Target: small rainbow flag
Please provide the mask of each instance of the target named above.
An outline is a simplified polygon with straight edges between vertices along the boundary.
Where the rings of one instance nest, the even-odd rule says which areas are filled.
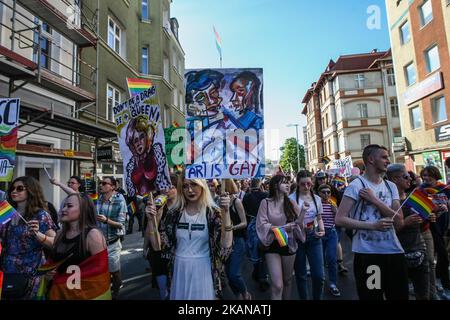
[[[215,35],[216,45],[216,47],[218,51],[221,58],[222,58],[222,54],[221,41],[220,35],[218,33],[215,28],[215,26],[213,26],[213,31]]]
[[[441,192],[445,189],[449,187],[449,185],[446,185],[442,183],[438,182],[434,187],[426,187],[423,189],[426,193],[431,194],[436,194]]]
[[[10,221],[12,218],[17,212],[5,199],[4,201],[0,202],[0,225],[3,225]]]
[[[273,231],[278,242],[281,248],[282,247],[287,246],[288,242],[288,236],[285,230],[281,227],[273,227],[272,230]]]
[[[131,214],[134,215],[136,212],[137,211],[136,206],[134,202],[134,201],[132,202],[128,205],[128,209]]]
[[[99,201],[98,200],[98,193],[94,193],[96,194],[90,194],[89,196],[93,202]]]
[[[173,126],[173,127],[177,128],[181,126],[177,123],[178,122],[174,120],[172,124]]]
[[[130,96],[133,97],[137,95],[141,92],[150,88],[152,85],[151,81],[147,79],[131,78],[127,78],[127,83],[129,90]]]
[[[424,219],[427,220],[430,214],[435,207],[435,205],[425,192],[420,189],[416,189],[410,196],[405,203],[407,205],[411,208],[412,212],[413,211]]]

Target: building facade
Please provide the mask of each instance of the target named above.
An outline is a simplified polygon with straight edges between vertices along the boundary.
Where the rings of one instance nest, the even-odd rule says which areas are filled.
[[[441,169],[443,176],[445,169],[443,162],[450,154],[450,124],[448,115],[450,114],[450,88],[445,84],[450,83],[449,39],[450,29],[450,2],[446,0],[402,0],[400,1],[386,1],[391,42],[395,71],[397,75],[397,87],[400,115],[402,122],[402,131],[407,143],[407,150],[403,153],[408,169],[418,172],[425,166],[434,165]]]
[[[375,50],[371,53],[340,56],[336,62],[331,60],[317,82],[313,83],[303,99],[304,108],[302,113],[307,117],[307,148],[310,170],[326,169],[332,167],[332,162],[325,161],[324,156],[331,161],[351,156],[354,164],[362,160],[362,151],[366,145],[375,143],[386,146],[397,161],[403,160],[398,154],[394,155],[394,138],[401,137],[400,122],[398,116],[398,106],[395,88],[395,80],[390,52],[379,52]]]

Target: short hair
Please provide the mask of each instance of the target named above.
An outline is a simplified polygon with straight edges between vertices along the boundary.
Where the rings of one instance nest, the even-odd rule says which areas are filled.
[[[250,188],[253,189],[259,189],[261,185],[261,179],[259,179],[255,178],[251,180],[251,184]]]
[[[433,166],[428,166],[421,170],[420,175],[422,178],[424,173],[425,173],[437,180],[443,179],[442,178],[442,176],[438,168]]]
[[[397,163],[395,164],[390,164],[387,168],[387,173],[386,173],[389,180],[392,180],[393,176],[401,172],[404,172],[406,169],[405,165]]]
[[[385,147],[377,144],[371,144],[367,146],[366,146],[363,151],[363,156],[362,154],[364,164],[367,165],[368,161],[368,158],[374,154],[376,152],[380,150],[384,150],[387,151],[389,150]]]
[[[331,192],[331,186],[327,184],[323,184],[318,187],[318,192],[320,192],[324,189],[329,189]]]
[[[70,177],[69,180],[71,179],[75,179],[77,182],[77,183],[81,185],[82,183],[82,181],[80,177],[75,175],[74,175]]]
[[[101,179],[103,180],[104,179],[110,179],[112,186],[116,187],[117,185],[117,181],[115,177],[111,176],[105,176]]]

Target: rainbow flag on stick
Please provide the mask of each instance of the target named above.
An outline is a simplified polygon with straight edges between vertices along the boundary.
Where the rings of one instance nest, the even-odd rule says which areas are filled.
[[[147,79],[131,78],[127,78],[127,83],[130,95],[130,97],[135,97],[133,96],[139,95],[139,93],[148,89],[153,86],[152,85],[151,81]]]
[[[287,246],[288,242],[288,236],[285,230],[281,227],[273,227],[272,230],[273,231],[278,242],[281,248],[282,247]]]
[[[5,199],[4,201],[0,202],[0,225],[3,225],[10,221],[12,218],[17,212]]]
[[[50,289],[49,298],[51,300],[111,300],[111,294],[110,287],[111,285],[110,274],[108,270],[108,254],[106,248],[105,250],[84,260],[78,265],[81,271],[80,280],[80,289],[68,287],[67,283],[72,274],[62,273],[63,274],[58,273],[54,276],[52,285]]]
[[[213,27],[213,31],[215,35],[215,39],[216,47],[219,53],[221,60],[222,58],[222,53],[221,44],[221,40],[220,36],[216,30],[214,25]]]
[[[429,218],[430,213],[432,212],[435,207],[435,205],[425,192],[420,189],[416,189],[408,198],[404,203],[411,208],[411,210],[417,214],[425,220]]]
[[[137,211],[136,206],[134,202],[134,201],[132,202],[128,205],[128,209],[131,214],[134,215],[136,212]]]
[[[441,192],[449,187],[450,185],[446,185],[438,182],[435,187],[427,187],[423,189],[426,193],[431,194],[436,194]]]

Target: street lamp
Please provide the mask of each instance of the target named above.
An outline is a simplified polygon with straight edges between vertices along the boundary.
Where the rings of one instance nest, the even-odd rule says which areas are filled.
[[[297,163],[298,165],[297,170],[300,170],[300,165],[299,148],[298,131],[298,129],[299,125],[297,124],[288,124],[287,127],[294,127],[295,125],[296,129],[296,139],[297,155]]]

